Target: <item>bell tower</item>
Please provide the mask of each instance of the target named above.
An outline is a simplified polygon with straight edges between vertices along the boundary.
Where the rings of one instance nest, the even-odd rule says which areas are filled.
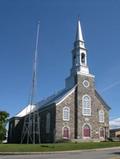
[[[74,47],[72,51],[72,64],[71,75],[78,73],[87,74],[89,74],[89,69],[87,65],[87,49],[85,47],[85,43],[84,41],[81,27],[80,20],[78,20],[77,24],[76,39],[75,37]]]
[[[72,52],[72,67],[70,72],[70,76],[68,78],[67,77],[65,82],[66,88],[70,88],[74,86],[76,84],[75,79],[76,75],[92,76],[94,76],[89,73],[89,68],[87,62],[87,50],[85,46],[84,38],[83,37],[82,30],[80,22],[80,20],[78,20],[77,23],[77,27],[75,40],[74,45]]]

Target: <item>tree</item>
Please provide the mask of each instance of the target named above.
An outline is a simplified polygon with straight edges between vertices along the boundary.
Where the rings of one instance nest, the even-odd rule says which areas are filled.
[[[6,125],[8,121],[9,113],[8,113],[5,111],[0,111],[0,142],[1,144],[3,140],[6,139],[6,133],[7,129],[6,131]]]

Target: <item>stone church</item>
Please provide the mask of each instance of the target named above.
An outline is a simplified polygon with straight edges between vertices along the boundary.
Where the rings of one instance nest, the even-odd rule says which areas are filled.
[[[106,140],[109,136],[109,112],[110,108],[103,99],[97,91],[95,87],[95,76],[90,73],[88,64],[87,63],[87,51],[83,37],[82,32],[80,21],[78,19],[77,26],[76,35],[72,52],[72,66],[69,77],[66,78],[65,83],[65,88],[57,93],[40,102],[36,103],[32,109],[38,113],[40,118],[39,122],[40,140],[41,143],[49,143],[58,142],[63,140],[80,141],[100,141]],[[24,122],[25,118],[30,112],[28,106],[14,117],[10,119],[9,124],[8,143],[20,143],[21,139]],[[26,114],[26,109],[28,111]]]

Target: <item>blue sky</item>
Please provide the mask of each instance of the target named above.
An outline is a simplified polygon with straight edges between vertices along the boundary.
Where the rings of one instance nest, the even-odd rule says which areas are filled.
[[[40,20],[40,32],[38,52],[39,52],[38,61],[37,90],[36,97],[36,101],[40,100],[63,88],[64,88],[64,80],[69,74],[72,63],[71,54],[75,37],[77,17],[80,16],[83,33],[85,38],[86,46],[88,50],[88,60],[90,71],[95,75],[96,87],[105,100],[111,107],[110,118],[112,119],[120,116],[120,110],[119,112],[120,102],[120,60],[120,0],[46,0],[0,0],[0,91],[1,89],[0,98],[0,109],[8,111],[12,117],[29,103],[29,99],[31,86],[32,69],[33,61],[33,56],[35,48],[36,30],[37,21]]]

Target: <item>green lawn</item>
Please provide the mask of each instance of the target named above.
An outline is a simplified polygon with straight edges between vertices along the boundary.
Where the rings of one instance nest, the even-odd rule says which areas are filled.
[[[103,142],[97,143],[90,142],[86,143],[66,143],[50,144],[33,144],[35,145],[31,144],[0,144],[0,152],[40,152],[55,151],[59,151],[76,150],[91,149],[98,148],[102,148],[113,147],[120,146],[120,142]]]

